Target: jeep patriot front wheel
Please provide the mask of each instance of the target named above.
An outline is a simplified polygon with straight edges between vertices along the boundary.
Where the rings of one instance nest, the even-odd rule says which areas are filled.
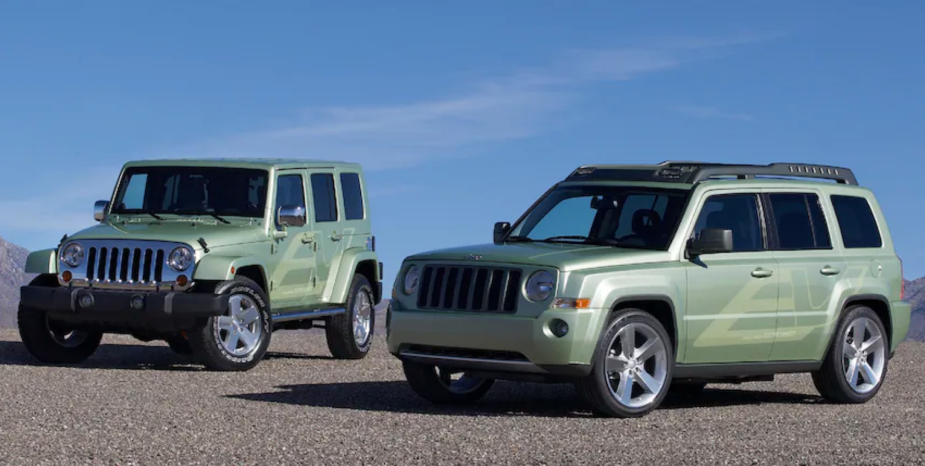
[[[617,312],[611,319],[611,323],[598,344],[593,372],[577,384],[579,392],[597,414],[615,417],[640,417],[655,409],[664,399],[670,385],[674,362],[673,352],[669,337],[659,321],[644,311],[630,309]]]

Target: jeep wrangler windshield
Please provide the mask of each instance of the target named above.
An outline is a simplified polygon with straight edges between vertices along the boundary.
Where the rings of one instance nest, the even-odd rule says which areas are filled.
[[[552,190],[533,207],[512,230],[506,241],[564,242],[582,244],[609,245],[630,248],[666,250],[677,228],[689,195],[689,190],[678,190],[592,185],[569,186],[565,185]]]
[[[268,174],[266,170],[213,167],[137,167],[126,170],[119,184],[119,190],[112,210],[113,214],[171,214],[186,215],[203,214],[257,218],[263,217],[265,212]]]

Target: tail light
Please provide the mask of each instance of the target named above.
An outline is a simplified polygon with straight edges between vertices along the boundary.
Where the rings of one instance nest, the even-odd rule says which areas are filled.
[[[901,271],[901,294],[900,299],[901,301],[905,300],[905,281],[906,283],[904,276],[904,268],[902,259],[900,257]]]

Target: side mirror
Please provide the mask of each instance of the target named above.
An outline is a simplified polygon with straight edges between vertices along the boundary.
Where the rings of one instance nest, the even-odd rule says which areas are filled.
[[[102,222],[105,218],[106,213],[109,207],[109,201],[100,200],[95,202],[94,209],[94,220],[98,222]]]
[[[692,257],[708,254],[726,253],[733,252],[733,234],[731,230],[721,229],[704,229],[698,238],[691,239],[688,244],[688,254]]]
[[[307,222],[307,218],[305,208],[301,206],[289,205],[279,206],[278,213],[278,223],[282,226],[300,227],[305,225]]]
[[[497,222],[494,226],[493,240],[495,244],[501,244],[505,236],[507,235],[511,228],[511,224],[507,222]]]

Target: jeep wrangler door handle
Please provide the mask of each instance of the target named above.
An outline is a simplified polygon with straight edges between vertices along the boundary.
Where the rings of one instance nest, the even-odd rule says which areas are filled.
[[[828,276],[838,275],[841,272],[840,269],[829,266],[824,266],[820,271],[821,274]]]
[[[303,236],[301,242],[304,244],[311,244],[315,241],[313,236],[307,234]]]
[[[757,269],[751,272],[751,275],[756,278],[767,278],[772,276],[773,275],[773,271],[760,268]]]
[[[332,241],[337,242],[342,240],[343,239],[343,235],[342,234],[338,234],[335,232],[336,233],[332,233],[331,237],[330,237]]]

